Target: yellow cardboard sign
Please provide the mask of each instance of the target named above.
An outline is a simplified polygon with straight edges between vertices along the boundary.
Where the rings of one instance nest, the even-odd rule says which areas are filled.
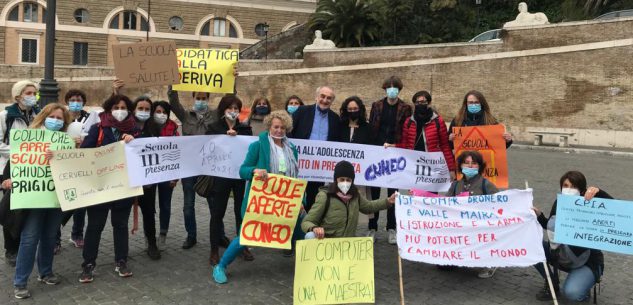
[[[51,171],[56,188],[56,192],[63,211],[86,207],[116,200],[143,195],[142,187],[130,187],[127,170],[127,161],[125,155],[125,145],[123,140],[112,144],[96,148],[53,151],[53,157],[50,161]]]
[[[307,181],[269,173],[266,180],[259,176],[255,176],[251,182],[246,212],[242,224],[240,235],[240,244],[246,246],[254,246],[285,249],[291,249],[292,236],[299,215]]]
[[[235,82],[234,69],[235,64],[239,61],[239,50],[233,49],[177,49],[176,53],[178,62],[180,84],[172,86],[174,90],[181,91],[205,92],[218,93],[234,93],[234,86]]]
[[[296,250],[296,259],[293,295],[294,305],[328,304],[375,303],[374,259],[373,240],[369,236],[361,238],[328,238],[320,240],[315,239],[297,241]]]

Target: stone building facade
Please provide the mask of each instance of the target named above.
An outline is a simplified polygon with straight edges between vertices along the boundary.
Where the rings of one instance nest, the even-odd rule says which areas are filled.
[[[274,35],[306,22],[310,14],[315,10],[317,0],[116,0],[112,1],[94,0],[57,0],[56,33],[56,66],[113,66],[110,45],[118,43],[129,43],[145,41],[174,40],[178,47],[199,48],[245,48],[261,40],[264,36],[257,35],[256,28],[268,24],[268,36]],[[46,0],[0,0],[0,63],[11,64],[44,65]]]

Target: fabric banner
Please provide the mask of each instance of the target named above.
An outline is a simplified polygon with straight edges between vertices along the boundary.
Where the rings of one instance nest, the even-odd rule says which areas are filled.
[[[178,49],[177,53],[180,84],[172,86],[174,90],[183,91],[207,92],[216,93],[233,93],[235,84],[234,67],[239,60],[239,50],[233,49]]]
[[[373,240],[369,236],[360,238],[328,238],[320,240],[314,239],[297,241],[295,267],[295,273],[293,293],[293,304],[298,305],[327,304],[375,303],[374,257]]]
[[[259,176],[255,176],[250,184],[249,196],[246,202],[247,206],[240,232],[240,244],[244,246],[253,246],[284,249],[292,249],[292,236],[298,219],[307,182],[302,180],[275,174],[268,174],[267,180]]]
[[[450,186],[450,175],[442,152],[423,152],[394,148],[346,143],[290,139],[299,151],[299,178],[310,181],[329,183],[333,181],[333,171],[337,162],[347,160],[353,164],[356,172],[355,185],[409,189],[413,188],[436,192],[447,191]],[[149,184],[200,175],[208,175],[239,179],[239,169],[245,158],[249,144],[257,140],[257,137],[217,135],[211,136],[191,136],[136,139],[125,146],[131,185],[136,186]]]
[[[631,223],[633,216],[633,202],[598,198],[587,201],[582,197],[576,196],[569,196],[558,194],[554,240],[558,243],[633,255],[633,230]]]
[[[455,136],[454,141],[455,155],[456,159],[463,151],[479,151],[487,165],[484,173],[484,177],[495,184],[499,188],[509,188],[506,143],[503,137],[506,128],[502,125],[485,125],[487,126],[459,127],[454,128],[454,132]],[[461,173],[458,173],[458,178],[461,178]]]
[[[10,166],[12,183],[11,196],[11,209],[47,208],[59,208],[60,206],[55,190],[55,185],[52,178],[50,165],[45,153],[48,150],[54,151],[57,150],[72,149],[76,146],[74,140],[64,132],[56,132],[43,129],[11,129],[10,134]]]
[[[510,190],[490,195],[463,197],[447,197],[431,198],[400,195],[396,202],[397,240],[400,256],[408,260],[440,265],[452,265],[470,267],[526,267],[545,261],[542,239],[543,232],[532,209],[532,189],[526,190]]]
[[[96,148],[85,148],[54,152],[51,162],[51,169],[56,188],[57,195],[63,211],[72,210],[130,197],[143,195],[142,187],[129,187],[126,161],[124,153],[125,145],[123,141],[119,142]]]

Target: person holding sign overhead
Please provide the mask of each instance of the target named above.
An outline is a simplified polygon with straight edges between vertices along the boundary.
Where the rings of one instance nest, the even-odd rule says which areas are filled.
[[[33,269],[37,254],[37,260],[39,276],[37,281],[50,285],[58,285],[62,280],[53,273],[53,262],[58,230],[62,220],[62,213],[61,208],[41,208],[39,209],[29,209],[21,233],[14,280],[14,296],[18,299],[25,299],[31,296],[27,288],[28,279]],[[65,132],[71,121],[70,114],[64,105],[53,103],[46,106],[34,119],[30,128],[35,129],[46,129],[52,131],[60,131]],[[2,182],[5,189],[11,189],[11,178]],[[47,160],[51,158],[53,153],[46,149]]]
[[[377,211],[386,209],[395,203],[396,193],[394,193],[387,199],[379,199],[372,201],[368,201],[359,191],[357,187],[354,183],[355,174],[353,165],[347,161],[341,161],[336,164],[334,172],[334,181],[327,187],[321,188],[313,206],[301,223],[302,230],[307,233],[305,239],[316,238],[321,239],[326,237],[330,238],[347,237],[356,237],[356,230],[358,223],[359,212],[366,214],[374,213]]]
[[[537,208],[533,208],[543,229],[547,230],[549,240],[543,242],[547,263],[553,266],[554,270],[548,270],[551,275],[555,293],[558,295],[560,288],[558,269],[569,273],[563,286],[563,295],[569,300],[581,302],[589,298],[590,290],[600,279],[604,270],[604,257],[602,251],[595,249],[591,249],[554,243],[554,230],[556,217],[557,201],[555,201],[552,207],[549,218]],[[559,183],[562,195],[583,196],[586,201],[590,201],[594,198],[614,199],[608,193],[596,187],[587,187],[586,177],[580,171],[569,171],[562,176]],[[550,302],[553,298],[546,279],[544,287],[536,296],[537,300]],[[536,268],[545,280],[546,274],[543,264],[536,264]]]
[[[250,182],[254,176],[260,176],[266,178],[269,173],[278,174],[290,177],[297,178],[299,169],[298,164],[298,152],[296,148],[287,138],[287,133],[291,131],[293,127],[292,119],[285,110],[279,110],[269,114],[264,121],[264,123],[268,130],[259,134],[259,140],[249,145],[248,152],[239,172],[241,178],[247,181],[246,192],[241,208],[241,216],[244,217],[248,204],[247,200],[250,192]],[[218,264],[213,268],[213,277],[215,282],[219,284],[227,283],[226,270],[227,266],[242,252],[245,247],[240,245],[240,239],[239,237],[232,240],[231,244],[224,253]],[[303,237],[297,225],[292,239],[300,239]]]

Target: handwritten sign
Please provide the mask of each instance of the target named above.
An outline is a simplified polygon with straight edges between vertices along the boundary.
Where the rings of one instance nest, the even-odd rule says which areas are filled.
[[[373,240],[367,236],[360,238],[330,238],[319,240],[314,239],[297,241],[295,271],[293,304],[298,305],[325,304],[375,303],[375,294]]]
[[[527,190],[511,190],[489,195],[462,197],[416,197],[400,195],[396,201],[397,239],[400,256],[408,260],[440,265],[453,265],[469,267],[527,267],[545,260],[542,244],[542,229],[538,223],[535,214],[531,211],[532,203],[532,189]]]
[[[118,44],[112,45],[112,51],[116,77],[124,81],[127,88],[163,85],[178,84],[178,71],[175,42],[171,41],[164,41],[162,42],[148,42],[129,44]]]
[[[631,223],[633,216],[633,202],[596,198],[586,202],[583,197],[559,195],[557,199],[557,206],[554,241],[558,243],[633,255],[633,230]]]
[[[299,215],[307,181],[269,173],[267,179],[257,176],[253,177],[247,202],[246,213],[243,220],[240,235],[240,244],[246,246],[255,246],[285,249],[291,249],[293,232]]]
[[[177,63],[179,70],[179,76],[180,84],[173,86],[174,90],[183,91],[205,92],[218,93],[234,93],[234,86],[235,82],[234,69],[235,64],[239,61],[239,50],[231,49],[177,49]]]
[[[495,184],[499,188],[509,188],[508,177],[508,172],[506,150],[506,143],[503,137],[505,130],[504,125],[487,125],[485,126],[463,127],[454,128],[455,139],[454,137],[455,156],[456,158],[464,151],[479,151],[482,155],[487,165],[484,173],[484,177]],[[458,178],[462,178],[460,172]]]
[[[75,147],[75,143],[72,138],[63,132],[56,132],[43,129],[25,129],[23,130],[11,129],[10,134],[10,164],[12,184],[11,195],[11,209],[48,208],[58,208],[60,207],[55,190],[55,185],[51,175],[51,169],[49,165],[49,160],[44,153],[48,150],[54,150],[71,149]]]
[[[57,194],[63,211],[81,208],[130,197],[143,195],[142,187],[129,187],[129,181],[127,173],[127,163],[125,158],[124,141],[96,148],[55,151],[50,163]]]

